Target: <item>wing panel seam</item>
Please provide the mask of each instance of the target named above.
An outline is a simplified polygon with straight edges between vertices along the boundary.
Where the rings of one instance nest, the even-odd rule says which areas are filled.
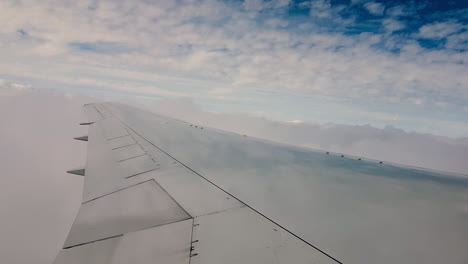
[[[81,204],[84,204],[98,199],[109,195],[126,189],[142,184],[150,181],[155,179],[149,179],[126,187],[110,192],[99,196],[86,201]]]

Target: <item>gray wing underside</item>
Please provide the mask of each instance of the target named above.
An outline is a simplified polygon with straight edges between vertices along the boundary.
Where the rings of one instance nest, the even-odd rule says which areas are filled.
[[[189,153],[192,157],[206,153],[203,148],[217,148],[218,153],[223,153],[224,145],[208,143],[220,136],[220,132],[164,117],[154,115],[118,104],[88,104],[83,107],[89,119],[88,152],[84,178],[83,201],[63,248],[55,260],[54,264],[71,263],[142,263],[206,264],[218,263],[340,263],[333,258],[250,204],[248,200],[231,193],[229,185],[203,174],[201,169],[191,165],[183,153]],[[209,174],[228,174],[226,165],[214,160],[210,164],[209,157],[200,157],[207,162],[198,166],[211,169]],[[231,135],[244,144],[245,139],[236,135]],[[194,136],[199,141],[194,145],[189,143]],[[178,146],[171,145],[172,139],[178,139]],[[243,166],[235,160],[231,160],[232,164]],[[249,179],[244,180],[245,187],[249,185]],[[262,199],[262,193],[257,193],[258,199]]]

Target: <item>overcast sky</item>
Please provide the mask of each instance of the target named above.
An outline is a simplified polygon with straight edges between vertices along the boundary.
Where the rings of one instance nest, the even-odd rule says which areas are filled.
[[[0,256],[5,263],[51,263],[66,237],[81,200],[82,179],[63,172],[84,164],[87,144],[70,139],[87,133],[86,129],[76,124],[84,120],[80,105],[90,101],[119,100],[196,123],[281,142],[399,163],[466,174],[468,170],[468,70],[467,66],[468,14],[466,1],[290,1],[286,0],[208,1],[15,1],[5,0],[0,2],[0,163],[3,183],[0,187]]]

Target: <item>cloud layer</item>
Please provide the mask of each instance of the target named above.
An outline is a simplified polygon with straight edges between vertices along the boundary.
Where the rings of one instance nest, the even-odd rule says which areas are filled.
[[[77,125],[83,119],[80,105],[88,100],[84,98],[71,97],[45,92],[38,92],[28,89],[20,91],[9,89],[20,85],[8,84],[0,84],[0,119],[2,123],[0,131],[0,165],[2,172],[2,183],[0,187],[0,217],[2,221],[0,228],[0,253],[3,262],[14,264],[33,263],[50,264],[61,247],[81,202],[82,178],[65,173],[65,171],[81,166],[85,163],[86,145],[71,138],[86,134],[86,129]]]
[[[333,114],[325,113],[320,121],[327,120],[352,124],[390,124],[410,130],[436,133],[453,136],[462,136],[468,132],[467,53],[466,49],[467,31],[465,6],[457,2],[450,8],[439,2],[428,5],[423,3],[355,1],[339,4],[325,0],[305,1],[247,1],[243,2],[207,0],[193,1],[44,1],[40,3],[25,1],[3,1],[0,5],[0,36],[1,76],[16,82],[23,81],[39,87],[59,87],[87,94],[103,93],[136,96],[140,100],[185,96],[196,98],[197,102],[214,110],[241,110],[245,104],[255,104],[257,108],[249,110],[281,115],[281,119],[310,119],[308,109],[312,103],[319,99]],[[408,121],[381,119],[386,115],[393,115]],[[295,97],[311,97],[311,101],[296,102]],[[449,122],[427,129],[427,123]],[[348,115],[339,110],[339,105],[346,105]],[[371,118],[360,113],[376,113]]]

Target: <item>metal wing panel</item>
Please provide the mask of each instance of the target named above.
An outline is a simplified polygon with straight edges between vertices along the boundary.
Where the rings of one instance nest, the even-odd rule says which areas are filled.
[[[191,218],[153,179],[145,182],[141,183],[82,204],[81,208],[65,243],[64,248],[75,246],[120,235],[134,231],[184,220]]]
[[[150,142],[141,137],[137,134],[136,134],[130,129],[129,128],[129,132],[134,140],[135,140],[155,162],[161,172],[174,167],[178,167],[183,166],[173,158],[169,156],[168,155],[157,148]]]
[[[54,263],[121,263],[136,262],[147,263],[156,256],[165,263],[187,263],[189,259],[191,242],[192,222],[187,227],[187,220],[192,218],[179,203],[179,202],[191,212],[200,215],[218,212],[243,205],[242,203],[203,180],[196,174],[136,135],[129,134],[125,126],[112,116],[100,105],[94,109],[101,109],[97,113],[107,113],[104,118],[95,122],[89,126],[88,147],[88,155],[82,205],[62,250]],[[185,222],[183,230],[184,239],[173,239],[179,231],[171,226],[177,226],[179,222]],[[156,225],[164,230],[162,234],[148,232]],[[151,251],[143,245],[135,248],[138,243],[152,243]],[[154,240],[153,235],[160,236],[166,239]],[[164,164],[161,171],[157,170],[160,164]],[[160,186],[170,189],[170,194]],[[161,180],[162,185],[156,183],[156,179]],[[85,106],[92,110],[93,105]]]
[[[107,140],[110,140],[122,137],[127,136],[129,135],[128,131],[125,128],[117,119],[111,117],[107,117],[101,121],[100,122],[102,130],[104,135]]]
[[[136,154],[133,147],[142,149],[139,153],[143,150],[133,138],[129,135],[124,126],[114,118],[112,122],[108,122],[106,119],[96,122],[89,126],[88,139],[88,151],[86,169],[86,174],[83,193],[83,201],[88,201],[95,198],[109,193],[135,184],[141,182],[141,179],[133,179],[130,177],[152,171],[159,168],[148,155],[143,155],[130,159],[120,159]],[[112,138],[115,134],[108,132],[115,128],[121,134],[123,130],[127,135],[122,137]],[[131,140],[131,150],[124,146],[116,147],[115,140],[119,140],[118,145]]]
[[[179,167],[155,175],[154,178],[182,207],[186,209],[189,214],[193,216],[197,216],[215,213],[242,206],[244,204],[230,195],[213,186],[192,172],[183,167]]]
[[[117,148],[114,148],[112,152],[113,152],[115,159],[119,162],[128,159],[147,154],[146,153],[136,142],[134,144],[121,147]]]
[[[85,105],[84,105],[83,109],[87,117],[89,122],[95,122],[103,119],[105,117],[99,113],[94,104],[87,104]]]
[[[139,264],[161,263],[168,264],[188,264],[190,260],[190,252],[193,219],[187,220],[140,231],[126,234],[118,245],[112,259],[112,264],[126,264],[130,263]]]
[[[126,159],[119,162],[119,163],[123,177],[126,179],[140,175],[149,172],[156,170],[158,167],[157,165],[151,157],[147,155],[142,155],[144,156],[140,156],[130,159]]]
[[[62,249],[56,258],[53,264],[111,264],[113,254],[115,250],[116,245],[121,241],[121,237],[117,237],[115,238],[107,239],[105,240],[87,244],[80,246],[68,249]]]
[[[193,239],[199,241],[194,246],[194,253],[199,254],[191,259],[191,263],[196,264],[213,264],[218,263],[233,264],[237,263],[252,264],[265,264],[269,263],[284,264],[292,263],[301,264],[336,264],[336,262],[285,231],[280,227],[274,224],[247,207],[241,207],[218,213],[201,216],[194,219]]]
[[[165,264],[188,264],[190,259],[190,240],[192,233],[192,227],[193,219],[187,220],[134,232],[128,233],[122,236],[103,240],[79,246],[61,250],[53,264],[125,264],[129,263],[142,264],[164,263]]]
[[[175,160],[138,135],[130,131],[132,136],[145,151],[149,155],[154,159],[159,169],[152,174],[136,176],[142,179],[153,178],[192,216],[196,216],[218,212],[244,205],[230,195],[211,184],[189,169],[185,167]]]
[[[346,263],[465,263],[468,258],[464,245],[468,244],[467,222],[463,205],[468,203],[468,196],[465,192],[468,182],[429,172],[345,158],[300,148],[287,146],[212,129],[197,127],[188,123],[155,115],[117,104],[86,105],[84,110],[99,118],[90,127],[88,157],[85,176],[84,203],[70,235],[74,240],[72,248],[63,250],[57,258],[64,263],[83,260],[77,263],[116,263],[145,261],[155,258],[170,262],[166,255],[174,254],[177,263],[239,263],[331,263],[333,259],[315,249],[312,244]],[[169,229],[157,235],[144,235],[150,222],[159,223],[161,215],[169,216],[171,222],[175,208],[184,211],[189,218],[194,216],[193,239],[189,239],[187,230],[191,231],[191,225],[174,241],[169,241],[170,234],[178,232],[169,227],[192,219],[160,226]],[[136,191],[129,194],[124,191],[147,181],[153,181],[159,188],[156,195],[143,191]],[[145,155],[123,160],[121,155],[129,157],[137,153],[130,150],[114,153],[127,145],[138,145],[145,151]],[[124,238],[137,233],[141,234],[141,239],[127,240],[120,255],[115,251]],[[147,244],[158,245],[138,253]],[[190,245],[195,248],[190,259]],[[157,242],[155,236],[165,238]],[[75,246],[82,241],[87,244]],[[114,197],[108,202],[105,197]],[[104,239],[116,235],[120,237]]]
[[[93,104],[93,105],[95,108],[104,119],[110,118],[112,117],[112,113],[102,104]]]
[[[122,178],[118,165],[114,158],[110,149],[102,133],[100,122],[97,122],[89,126],[88,137],[88,149],[86,169],[86,175],[84,183],[83,196],[83,200],[85,201],[107,194],[110,187],[111,187]]]
[[[136,143],[136,141],[131,137],[133,136],[127,135],[129,136],[120,137],[109,140],[108,141],[112,149],[116,149],[122,147],[131,145]]]

